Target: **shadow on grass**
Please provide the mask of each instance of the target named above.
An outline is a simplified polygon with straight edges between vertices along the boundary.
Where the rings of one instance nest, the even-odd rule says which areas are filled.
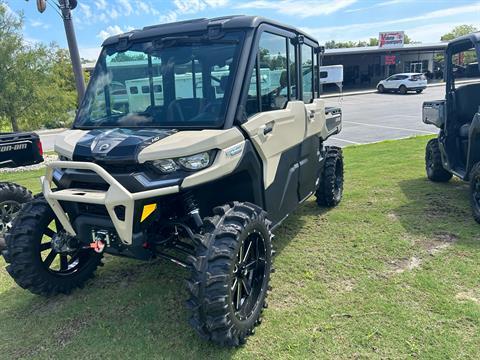
[[[189,315],[184,303],[187,298],[183,279],[188,276],[188,272],[162,260],[156,260],[148,263],[107,256],[105,267],[100,269],[95,279],[89,282],[83,290],[76,290],[69,296],[58,296],[46,299],[38,296],[33,296],[16,286],[0,294],[0,304],[8,304],[0,314],[0,327],[4,345],[3,354],[10,358],[19,358],[44,357],[54,353],[59,356],[76,357],[115,356],[129,357],[133,353],[138,358],[156,357],[159,353],[168,358],[202,358],[231,359],[240,349],[222,348],[200,339],[187,323]],[[300,206],[275,232],[277,236],[273,242],[278,255],[301,230],[305,223],[304,216],[320,216],[329,210],[320,208],[312,201],[308,201]],[[29,341],[17,343],[14,339],[21,339],[25,332],[29,332]],[[248,340],[255,346],[255,335]]]
[[[404,228],[410,233],[427,237],[434,237],[439,234],[451,234],[461,242],[472,246],[479,247],[480,243],[478,236],[479,226],[473,219],[470,208],[468,183],[455,179],[447,183],[434,183],[425,178],[403,180],[399,184],[401,189],[408,201],[408,203],[394,210],[394,214],[399,220]]]
[[[302,204],[279,226],[274,231],[275,236],[273,246],[277,254],[281,254],[283,250],[302,229],[305,225],[306,222],[304,218],[306,216],[322,216],[332,209],[318,206],[315,201],[307,201]]]
[[[2,317],[2,333],[9,332],[8,336],[3,338],[3,354],[9,358],[33,358],[56,354],[56,356],[93,358],[107,356],[113,358],[132,358],[155,358],[161,354],[167,358],[193,358],[197,353],[199,358],[210,357],[221,359],[230,359],[239,349],[223,348],[200,339],[188,324],[189,315],[184,303],[187,297],[184,287],[184,280],[188,273],[161,259],[146,263],[133,262],[126,259],[114,259],[109,261],[95,279],[86,284],[84,289],[75,290],[71,295],[60,295],[49,298],[33,296],[16,286],[0,295],[0,303],[14,303]],[[27,333],[31,339],[25,345],[14,340]],[[15,303],[14,299],[24,298],[19,302]]]

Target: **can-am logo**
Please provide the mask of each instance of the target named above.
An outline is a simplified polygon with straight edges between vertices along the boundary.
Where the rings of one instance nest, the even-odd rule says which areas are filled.
[[[99,147],[99,151],[105,151],[109,149],[110,148],[110,144],[106,143],[104,144],[103,144]]]
[[[23,150],[27,149],[27,143],[21,143],[19,144],[9,145],[1,146],[0,148],[0,152],[16,151]]]
[[[379,33],[379,47],[382,48],[394,48],[403,47],[404,43],[404,32],[402,31],[398,31],[394,32],[383,32]]]

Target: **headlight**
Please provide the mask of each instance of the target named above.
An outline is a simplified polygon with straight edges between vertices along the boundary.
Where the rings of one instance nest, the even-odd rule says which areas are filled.
[[[214,152],[204,152],[192,155],[173,159],[166,159],[156,160],[149,163],[163,173],[171,173],[177,170],[182,169],[189,171],[194,171],[203,169],[211,165],[214,157]]]
[[[202,169],[206,167],[210,164],[210,155],[207,151],[203,153],[197,154],[190,156],[178,158],[178,163],[185,168],[191,170],[198,170]]]
[[[178,166],[173,159],[160,159],[162,160],[157,160],[152,162],[152,165],[158,169],[162,172],[166,173],[170,173],[176,171],[178,168]]]

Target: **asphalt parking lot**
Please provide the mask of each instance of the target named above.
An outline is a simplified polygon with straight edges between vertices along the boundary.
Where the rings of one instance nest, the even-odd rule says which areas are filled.
[[[329,144],[345,147],[344,146],[369,143],[392,139],[397,139],[419,135],[431,134],[436,132],[436,127],[422,123],[422,102],[429,100],[436,100],[444,98],[444,86],[428,87],[422,94],[410,93],[403,95],[391,93],[385,94],[374,93],[331,98],[325,98],[326,106],[337,106],[342,108],[343,116],[343,131],[329,140]]]

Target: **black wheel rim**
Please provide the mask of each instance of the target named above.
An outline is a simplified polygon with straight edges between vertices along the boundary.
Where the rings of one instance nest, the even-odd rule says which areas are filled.
[[[55,275],[62,276],[70,275],[82,269],[87,264],[88,252],[93,251],[89,249],[79,249],[75,251],[67,253],[60,253],[55,250],[52,245],[52,240],[59,232],[64,230],[60,222],[56,218],[47,225],[43,231],[40,238],[39,249],[39,255],[43,266],[51,273]]]
[[[473,199],[473,204],[475,208],[476,212],[480,212],[480,174],[473,179],[473,195],[472,193]]]
[[[339,161],[338,159],[337,162],[335,169],[335,175],[334,192],[334,196],[337,201],[341,198],[343,190],[343,172],[340,159]]]
[[[252,315],[257,308],[263,292],[264,282],[266,274],[266,249],[264,237],[260,232],[253,230],[245,239],[242,243],[236,257],[232,272],[232,278],[230,286],[231,302],[236,317],[240,320],[246,320]]]
[[[13,220],[21,209],[21,205],[18,201],[9,200],[0,203],[0,237],[3,237],[10,228]]]

